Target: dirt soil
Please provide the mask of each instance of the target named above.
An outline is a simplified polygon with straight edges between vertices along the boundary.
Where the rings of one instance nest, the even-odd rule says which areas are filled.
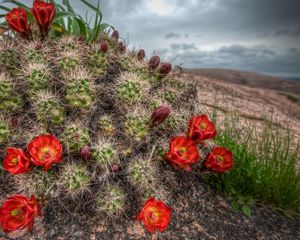
[[[170,195],[170,200],[169,204],[173,209],[172,219],[169,228],[163,233],[156,235],[152,235],[147,232],[141,223],[134,221],[138,206],[132,206],[133,210],[116,222],[104,218],[87,211],[77,212],[70,212],[54,204],[44,209],[44,217],[36,221],[34,231],[31,235],[25,231],[18,231],[4,236],[0,231],[0,240],[9,239],[66,239],[70,240],[77,239],[83,240],[88,239],[147,239],[176,240],[221,239],[232,240],[251,239],[262,240],[266,239],[275,240],[300,239],[300,219],[291,220],[265,206],[255,206],[251,217],[247,217],[233,209],[227,199],[205,184],[199,175],[180,171],[175,172],[168,166],[164,166],[162,174],[166,188]],[[284,127],[286,118],[290,116],[290,123],[295,133],[300,137],[300,105],[292,102],[284,95],[275,90],[238,84],[209,77],[184,74],[183,77],[188,81],[196,82],[199,87],[199,97],[203,111],[211,111],[215,100],[220,111],[228,111],[228,107],[239,112],[241,116],[254,124],[259,124],[263,120],[265,115],[272,114],[278,125]],[[8,183],[8,175],[2,170],[0,177],[0,204],[15,190]]]
[[[163,173],[165,177],[165,182],[171,195],[169,204],[173,209],[172,220],[168,229],[163,233],[153,236],[147,232],[143,226],[138,222],[133,221],[135,214],[131,213],[114,223],[108,219],[99,218],[86,212],[71,213],[58,207],[49,207],[44,210],[44,218],[36,221],[35,228],[33,234],[26,233],[26,231],[18,231],[5,236],[0,235],[0,239],[71,239],[92,239],[110,239],[114,240],[125,239],[154,239],[169,240],[226,239],[255,239],[262,240],[266,239],[275,240],[292,240],[299,239],[300,235],[300,219],[296,220],[291,220],[276,212],[264,207],[258,206],[253,209],[253,213],[251,217],[247,217],[233,209],[228,201],[204,183],[198,175],[187,173],[180,171],[174,173],[171,169],[167,169]],[[5,186],[2,181],[0,188],[9,191],[9,186]]]

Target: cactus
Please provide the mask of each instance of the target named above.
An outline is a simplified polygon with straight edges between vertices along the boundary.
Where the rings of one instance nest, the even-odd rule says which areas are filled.
[[[157,177],[157,168],[149,159],[145,159],[142,157],[138,157],[131,162],[128,168],[128,178],[131,183],[139,189],[142,189],[142,191],[149,188],[153,187],[156,181]]]
[[[19,111],[22,107],[22,100],[21,96],[17,91],[15,85],[11,79],[4,73],[0,73],[0,110],[5,112],[8,113],[14,113]]]
[[[46,92],[40,92],[37,96],[38,101],[36,104],[36,113],[38,121],[46,125],[46,126],[53,125],[59,125],[63,123],[64,121],[65,115],[65,111],[64,109],[59,102],[59,101],[55,96],[50,93]]]
[[[94,161],[95,159],[96,164],[100,165],[102,167],[106,167],[114,163],[117,163],[118,161],[118,152],[115,145],[109,141],[102,139],[100,139],[97,145],[93,146],[92,154]]]
[[[69,83],[67,87],[66,94],[66,98],[67,102],[70,107],[74,108],[74,107],[82,110],[90,108],[94,102],[95,98],[95,94],[92,88],[88,79],[82,79],[80,80],[76,80]]]
[[[128,115],[125,120],[124,125],[124,132],[130,136],[136,141],[140,141],[144,139],[149,133],[149,117],[145,116],[133,115]]]
[[[126,196],[124,192],[124,190],[117,186],[108,185],[105,188],[99,195],[96,200],[96,207],[99,211],[103,212],[109,217],[113,218],[119,215],[123,212],[125,208],[125,204]]]
[[[188,95],[187,88],[181,86],[177,78],[169,77],[170,64],[160,63],[160,59],[157,55],[149,62],[145,61],[145,51],[131,52],[115,31],[113,38],[107,33],[101,33],[100,37],[92,42],[87,42],[76,36],[52,36],[39,42],[35,36],[37,30],[33,28],[33,40],[20,41],[16,38],[0,43],[0,120],[0,147],[20,147],[25,151],[27,144],[41,134],[52,134],[62,143],[63,149],[62,163],[53,165],[49,172],[45,172],[39,167],[33,166],[32,171],[27,174],[14,177],[18,192],[26,194],[34,194],[40,197],[49,199],[48,204],[59,200],[67,205],[72,202],[81,207],[83,200],[88,202],[98,210],[112,218],[121,214],[131,205],[126,203],[138,192],[138,201],[142,201],[153,195],[160,197],[163,190],[157,174],[157,151],[152,151],[153,159],[149,159],[153,144],[158,142],[163,132],[165,141],[178,130],[185,131],[182,127],[188,120],[181,115],[190,115],[193,109],[183,110],[177,104],[183,94]],[[158,109],[156,108],[170,104],[173,111]],[[15,117],[20,123],[15,128],[12,123]],[[23,52],[20,57],[16,54],[21,48]]]
[[[30,63],[25,67],[24,72],[29,89],[29,95],[33,100],[37,92],[41,90],[46,90],[51,86],[50,71],[49,67],[45,64],[41,63]]]
[[[15,177],[16,186],[17,186],[19,192],[27,195],[34,194],[37,196],[52,195],[50,196],[54,197],[58,194],[57,183],[57,177],[56,173],[52,170],[47,171],[42,171],[39,169],[32,169],[32,171],[26,174],[21,174]]]
[[[18,52],[15,45],[10,41],[6,39],[2,39],[0,43],[0,69],[5,70],[12,73],[17,73],[18,70],[20,65],[20,61],[19,57]]]
[[[91,179],[91,177],[88,172],[87,168],[79,164],[72,163],[68,163],[63,166],[61,176],[59,182],[60,185],[64,193],[66,193],[68,198],[69,197],[74,198],[79,196],[88,191]]]
[[[86,145],[90,142],[90,138],[89,133],[87,128],[85,127],[80,123],[69,123],[71,124],[67,124],[62,137],[63,141],[66,146],[68,151],[70,152],[74,152],[79,151],[82,147]]]
[[[5,117],[0,114],[0,144],[3,144],[8,142],[11,136],[11,131],[8,123],[5,118]]]
[[[67,72],[66,74],[68,73],[76,67],[79,66],[80,62],[80,53],[76,52],[78,51],[72,50],[74,51],[66,51],[62,52],[59,58],[59,65],[61,69],[62,72]]]
[[[91,70],[97,78],[99,78],[105,74],[107,70],[108,65],[107,54],[101,50],[100,46],[96,45],[97,46],[92,46],[89,52],[88,57],[88,65]]]
[[[115,131],[115,128],[113,124],[112,119],[109,115],[103,115],[105,116],[101,116],[99,120],[99,128],[101,132],[101,134],[107,135],[110,136],[108,135],[113,135]]]
[[[143,99],[144,98],[148,96],[146,95],[149,90],[149,85],[145,82],[143,82],[141,78],[138,74],[134,73],[124,73],[119,77],[117,87],[117,95],[118,99],[120,102],[120,104],[131,104],[136,103]]]

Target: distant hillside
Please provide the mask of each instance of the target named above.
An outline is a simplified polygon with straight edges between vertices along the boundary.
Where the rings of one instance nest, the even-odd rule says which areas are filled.
[[[234,70],[230,70],[210,68],[199,68],[197,69],[183,69],[184,73],[194,74],[194,75],[217,79],[225,81],[252,87],[258,87],[275,90],[282,92],[286,92],[298,95],[300,95],[300,82],[293,81],[281,78],[250,72]]]

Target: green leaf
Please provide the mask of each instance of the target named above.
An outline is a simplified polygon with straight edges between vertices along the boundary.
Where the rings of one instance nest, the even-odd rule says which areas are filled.
[[[60,11],[58,12],[57,12],[53,21],[54,22],[56,22],[66,17],[76,17],[73,13],[66,11]]]
[[[92,4],[85,0],[78,0],[80,1],[92,9],[97,13],[99,14],[100,18],[100,23],[102,20],[102,14],[99,8],[99,0],[98,3],[97,7],[93,6]]]
[[[4,6],[0,6],[0,10],[1,9],[5,11],[10,12],[12,10],[9,8]]]
[[[247,205],[243,205],[242,210],[242,211],[244,214],[245,215],[249,217],[251,216],[251,208]]]
[[[24,4],[20,3],[19,1],[13,0],[5,0],[1,2],[4,3],[11,3],[16,5],[27,10],[28,11],[30,11],[30,8]]]

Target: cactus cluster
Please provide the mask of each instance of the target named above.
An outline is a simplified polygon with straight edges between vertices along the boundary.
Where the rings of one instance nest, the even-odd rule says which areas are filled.
[[[13,177],[18,191],[27,195],[33,194],[38,197],[51,199],[48,204],[54,203],[56,199],[68,202],[73,199],[72,205],[82,206],[81,199],[90,198],[94,209],[112,218],[125,212],[134,193],[139,203],[154,195],[159,195],[161,186],[157,172],[161,156],[151,149],[156,143],[167,142],[174,132],[187,124],[187,120],[181,121],[179,116],[185,108],[180,109],[174,103],[184,96],[192,98],[187,82],[182,84],[174,72],[169,74],[171,65],[165,66],[158,57],[149,61],[145,60],[145,51],[129,51],[124,44],[115,33],[111,36],[107,33],[102,33],[94,43],[88,43],[73,36],[63,36],[59,38],[48,38],[40,43],[34,38],[30,40],[23,40],[6,36],[0,43],[1,68],[0,77],[0,149],[11,147],[26,149],[28,142],[41,134],[51,134],[58,138],[63,147],[63,158],[61,162],[52,166],[48,172],[39,167],[34,167],[30,172]],[[172,107],[174,113],[167,108],[167,113],[162,116],[151,115],[156,108],[162,105]],[[171,81],[181,86],[175,93]],[[43,149],[43,155],[46,159],[50,154],[47,149]],[[20,123],[14,127],[10,119],[16,119]],[[187,117],[193,115],[192,111],[184,110]],[[13,54],[19,49],[24,49],[23,54]],[[185,101],[186,105],[191,104]]]

